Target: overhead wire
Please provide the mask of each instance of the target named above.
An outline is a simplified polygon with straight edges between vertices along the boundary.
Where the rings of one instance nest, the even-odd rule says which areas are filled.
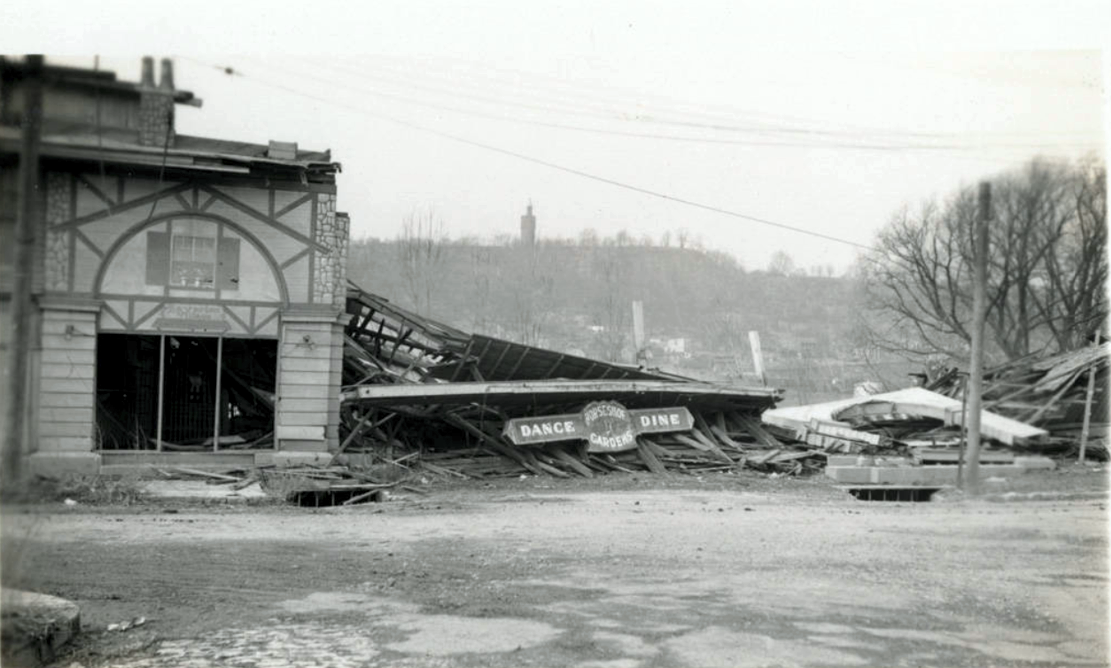
[[[871,246],[831,235],[707,204],[630,184],[492,145],[431,128],[386,114],[305,92],[289,86],[264,79],[253,75],[249,76],[233,67],[217,65],[188,58],[186,59],[220,70],[229,75],[243,77],[264,85],[301,97],[344,107],[354,111],[459,143],[507,156],[627,190],[711,212],[838,243],[864,250],[872,250]]]
[[[1027,153],[1032,150],[1060,148],[1067,144],[1059,142],[1048,144],[975,144],[875,143],[891,141],[887,138],[874,139],[867,143],[815,139],[788,141],[782,139],[765,141],[728,139],[615,130],[508,116],[418,99],[412,97],[354,85],[350,82],[321,79],[318,70],[311,73],[297,73],[262,62],[263,67],[317,82],[325,82],[351,90],[412,105],[498,121],[592,134],[691,143],[746,146],[764,146],[809,149],[842,149],[885,152],[906,151],[953,151],[954,158],[997,164],[1012,159],[992,158],[980,154],[968,155],[969,151],[1001,153],[1011,151]],[[431,91],[435,94],[474,99],[487,103],[515,106],[549,112],[554,110],[540,106],[446,90],[413,83],[403,83],[399,85]],[[718,129],[763,135],[790,134],[796,130],[788,128],[746,128],[735,126],[716,125]],[[611,121],[629,119],[627,114],[614,117],[595,113],[590,116]],[[817,136],[837,137],[841,135],[821,130],[805,131]],[[344,73],[364,79],[375,78],[349,71]],[[337,73],[341,70],[324,63],[325,68]],[[847,133],[848,138],[855,136]]]
[[[764,141],[685,136],[643,132],[634,132],[592,127],[506,116],[422,100],[411,97],[353,85],[349,82],[340,82],[313,75],[292,73],[302,78],[324,83],[343,86],[348,89],[373,96],[423,107],[502,122],[508,122],[548,128],[604,135],[683,142],[747,146],[768,146],[810,148],[837,148],[884,151],[913,150],[965,150],[971,148],[954,145],[888,145],[857,143],[806,143],[782,141]],[[752,132],[761,132],[758,128]]]
[[[412,97],[354,85],[349,81],[338,81],[321,78],[318,72],[300,73],[263,62],[262,67],[287,75],[291,74],[318,83],[328,83],[368,95],[431,109],[491,120],[599,135],[670,141],[674,142],[763,147],[778,147],[808,149],[842,149],[886,152],[909,151],[956,151],[953,157],[997,164],[1003,161],[979,155],[969,155],[965,152],[985,148],[952,144],[888,144],[800,140],[796,141],[774,140],[765,141],[729,139],[615,130],[501,115],[418,99]],[[1059,147],[1059,144],[1046,145],[997,145],[987,147],[993,150],[1020,150],[1025,152],[1047,148]],[[774,130],[751,128],[751,132],[758,134],[775,134]],[[733,127],[730,131],[739,132],[741,128]],[[532,105],[524,105],[532,108],[545,109]],[[439,94],[453,95],[446,91]]]
[[[815,132],[825,134],[834,134],[894,136],[907,136],[920,138],[951,139],[967,136],[966,132],[928,132],[902,129],[869,127],[844,123],[832,123],[827,119],[820,120],[779,113],[774,114],[700,103],[696,112],[672,110],[665,111],[705,118],[725,119],[732,121],[742,116],[765,117],[772,121],[754,121],[775,124],[765,126],[768,131],[799,129],[803,132]],[[562,88],[571,88],[576,100],[591,99],[601,100],[606,104],[627,105],[630,99],[663,100],[662,104],[689,107],[690,103],[677,101],[654,94],[646,94],[640,91],[621,91],[608,87],[596,93],[583,93],[583,82],[574,82],[537,73],[525,72],[499,67],[492,69],[487,66],[481,70],[485,81],[490,82],[489,72],[511,73],[515,79],[505,85],[516,85],[518,91],[543,93],[543,84],[537,85],[539,81],[547,80]],[[434,74],[426,63],[418,70],[410,69],[402,74],[407,81],[418,75],[447,78],[450,85],[457,85],[461,82],[458,70],[452,70],[449,75]],[[993,136],[1024,136],[1030,134],[1041,136],[1052,134],[1075,135],[1087,135],[1082,133],[1039,130],[1035,133],[1011,132],[999,132],[977,133]],[[753,128],[718,123],[718,129],[733,131],[752,131]],[[622,114],[625,119],[652,122],[651,118],[638,115]],[[805,124],[804,128],[792,128],[786,124]],[[461,60],[473,68],[479,65],[470,61]],[[843,129],[814,129],[820,126]],[[521,86],[521,80],[527,80],[527,86]],[[720,109],[711,113],[706,111]]]

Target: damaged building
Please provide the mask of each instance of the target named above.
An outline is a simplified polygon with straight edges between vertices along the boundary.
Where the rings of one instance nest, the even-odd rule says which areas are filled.
[[[126,82],[107,71],[47,66],[42,76],[43,118],[36,199],[32,329],[25,439],[32,473],[90,473],[184,457],[245,465],[282,458],[297,461],[338,446],[349,217],[336,210],[336,175],[340,168],[327,151],[305,151],[295,143],[274,141],[263,145],[182,135],[175,128],[175,107],[201,104],[193,94],[175,87],[172,61],[161,60],[157,80],[154,60],[144,57],[140,82]],[[0,289],[0,318],[9,319],[21,119],[28,91],[27,64],[22,60],[0,59]]]
[[[36,205],[32,337],[25,441],[32,472],[49,475],[177,468],[235,470],[309,466],[394,467],[465,478],[526,473],[566,476],[637,470],[729,470],[741,467],[799,472],[813,463],[796,453],[773,452],[750,459],[747,448],[777,445],[759,423],[759,415],[783,396],[769,387],[727,387],[473,334],[417,315],[346,281],[349,219],[336,210],[336,164],[328,152],[303,151],[294,143],[255,144],[178,135],[173,118],[177,105],[201,105],[192,93],[175,88],[171,61],[163,60],[156,82],[154,61],[147,58],[138,83],[120,81],[110,72],[47,66],[43,80],[44,118]],[[27,67],[22,61],[4,60],[0,104],[0,190],[14,202]],[[0,224],[4,251],[0,300],[10,297],[12,217]],[[530,234],[536,225],[530,214],[521,223]]]

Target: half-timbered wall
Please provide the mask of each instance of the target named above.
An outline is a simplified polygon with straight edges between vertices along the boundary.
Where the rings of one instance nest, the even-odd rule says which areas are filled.
[[[45,295],[89,300],[99,305],[95,327],[100,332],[143,333],[206,333],[237,337],[263,337],[281,339],[281,356],[291,356],[288,364],[280,363],[278,425],[315,428],[292,430],[298,449],[322,449],[338,437],[329,417],[342,348],[342,329],[318,320],[322,315],[333,324],[342,312],[346,289],[347,218],[336,214],[334,186],[290,183],[266,185],[216,176],[179,179],[138,178],[92,171],[54,171],[46,173],[42,262]],[[60,412],[44,411],[46,401],[61,401],[41,395],[41,432],[79,430],[75,427],[53,427]],[[73,387],[88,388],[88,401],[69,398],[84,415],[92,410],[93,385],[82,376]],[[72,353],[57,341],[43,337],[44,361]],[[72,324],[72,310],[51,315],[46,305],[44,323]],[[51,446],[77,445],[76,441],[51,440]],[[301,315],[284,320],[293,313],[313,313],[311,325]],[[311,349],[303,344],[306,334],[314,340]],[[95,360],[95,350],[81,353]]]

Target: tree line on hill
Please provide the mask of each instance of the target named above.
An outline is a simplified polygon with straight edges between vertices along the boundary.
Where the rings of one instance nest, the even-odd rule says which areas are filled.
[[[685,339],[686,350],[708,354],[747,355],[749,330],[761,331],[771,355],[844,355],[852,344],[854,291],[850,279],[833,277],[831,269],[816,268],[817,277],[796,270],[746,271],[730,254],[709,250],[677,233],[678,246],[669,236],[656,242],[622,233],[606,238],[587,230],[576,238],[541,238],[531,247],[509,237],[488,241],[448,238],[439,219],[425,213],[406,219],[401,234],[392,239],[363,238],[351,242],[348,275],[358,284],[415,311],[466,330],[486,333],[521,342],[623,362],[633,361],[632,301],[643,301],[647,334],[652,339]]]

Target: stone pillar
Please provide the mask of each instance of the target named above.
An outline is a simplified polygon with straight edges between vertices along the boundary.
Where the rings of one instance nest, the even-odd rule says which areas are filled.
[[[339,403],[338,399],[342,371],[343,323],[347,317],[329,307],[318,309],[293,309],[283,312],[278,367],[276,437],[278,452],[274,456],[275,463],[286,464],[327,462],[330,458],[328,451],[338,448]]]
[[[56,476],[68,474],[93,475],[99,472],[101,456],[96,451],[96,393],[97,331],[100,303],[94,300],[45,297],[40,300],[41,314],[41,349],[34,395],[37,438],[32,447],[29,469],[34,474]]]

